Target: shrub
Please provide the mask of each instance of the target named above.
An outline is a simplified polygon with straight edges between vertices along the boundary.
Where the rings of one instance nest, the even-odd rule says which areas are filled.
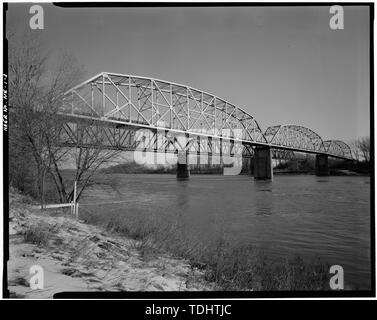
[[[30,225],[23,233],[24,241],[28,243],[30,243],[43,246],[47,246],[50,236],[50,231],[48,227],[49,226],[44,225],[38,226],[34,225]]]

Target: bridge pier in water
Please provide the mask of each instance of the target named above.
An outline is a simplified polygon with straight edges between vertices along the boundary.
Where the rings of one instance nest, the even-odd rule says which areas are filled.
[[[177,180],[188,180],[190,175],[188,153],[186,152],[182,152],[184,153],[178,153],[177,162],[177,175],[176,173]]]
[[[320,176],[329,176],[330,172],[329,171],[329,167],[328,156],[323,154],[318,154],[317,156],[316,154],[315,169],[315,175]]]
[[[254,179],[261,180],[272,180],[273,178],[272,156],[271,149],[270,147],[259,147],[259,146],[254,149],[254,165],[253,169],[254,173]]]

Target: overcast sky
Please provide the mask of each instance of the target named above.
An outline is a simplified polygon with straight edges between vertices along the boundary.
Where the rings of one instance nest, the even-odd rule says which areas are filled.
[[[369,135],[369,97],[370,93],[369,78],[369,13],[367,7],[344,7],[344,30],[331,30],[329,26],[329,6],[317,7],[303,7],[159,8],[65,9],[43,3],[45,14],[45,29],[33,31],[41,33],[51,49],[53,55],[63,51],[72,52],[86,68],[88,78],[102,71],[148,76],[188,85],[220,96],[252,114],[264,130],[271,125],[291,123],[306,126],[317,132],[324,139],[340,139],[347,142],[357,137]],[[29,9],[31,4],[9,4],[8,21],[25,29],[29,24]]]

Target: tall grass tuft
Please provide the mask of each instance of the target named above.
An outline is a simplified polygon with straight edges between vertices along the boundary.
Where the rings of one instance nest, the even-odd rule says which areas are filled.
[[[44,226],[40,226],[32,225],[26,229],[23,233],[23,237],[25,242],[41,246],[47,246],[49,241],[50,235],[49,229]]]

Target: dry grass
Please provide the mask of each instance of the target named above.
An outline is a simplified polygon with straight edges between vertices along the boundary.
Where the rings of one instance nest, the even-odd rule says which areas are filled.
[[[306,262],[298,256],[285,259],[280,259],[272,258],[251,246],[233,246],[220,242],[218,247],[206,257],[202,260],[207,264],[206,276],[207,280],[215,282],[224,290],[261,290],[265,291],[276,290],[328,290],[328,273],[329,267],[319,261]]]
[[[205,245],[196,239],[183,236],[182,228],[177,217],[167,216],[162,217],[142,215],[132,217],[121,213],[113,212],[109,214],[91,214],[87,213],[82,216],[88,223],[99,225],[109,230],[131,238],[133,247],[139,251],[143,259],[148,260],[163,252],[168,253],[174,256],[187,259],[192,266],[204,270],[207,281],[216,283],[219,289],[224,290],[328,290],[328,266],[320,261],[306,262],[298,257],[278,260],[270,257],[251,246],[239,245],[235,246],[220,238],[210,245]]]
[[[14,279],[10,280],[8,283],[9,286],[19,286],[30,287],[30,283],[23,277],[22,277],[19,276]]]

